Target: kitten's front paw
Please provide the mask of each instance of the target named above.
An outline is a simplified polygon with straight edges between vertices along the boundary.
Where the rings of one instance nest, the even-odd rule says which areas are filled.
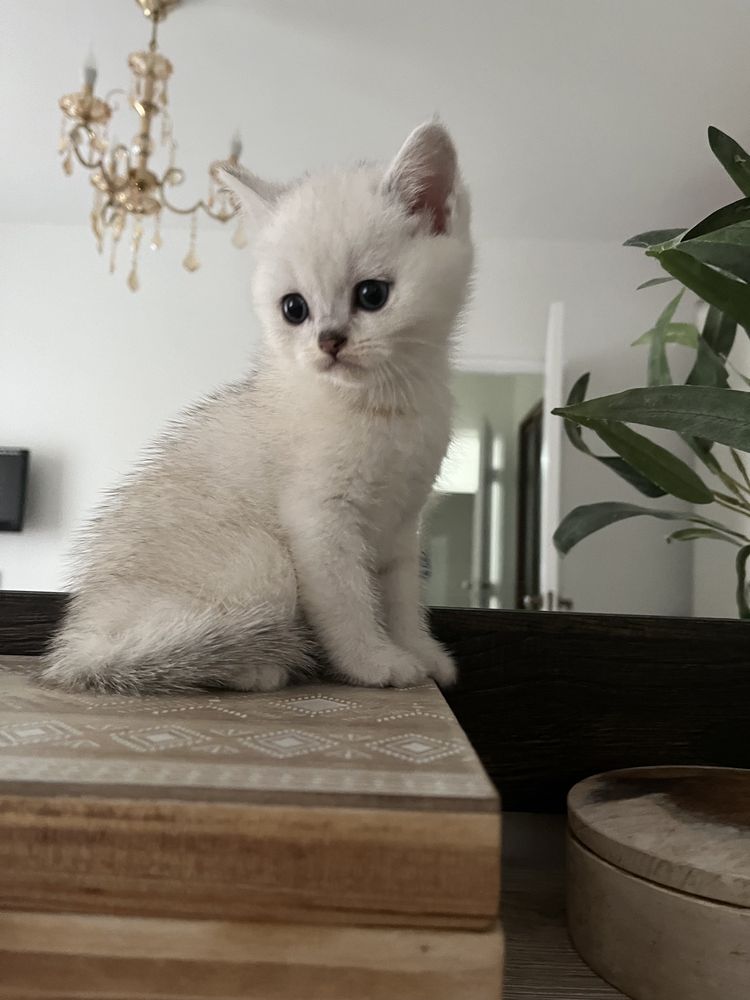
[[[428,675],[423,662],[413,654],[394,645],[379,648],[363,656],[356,668],[342,671],[348,682],[364,686],[390,687],[407,687],[424,683]]]
[[[452,686],[457,681],[457,669],[455,663],[449,653],[438,642],[428,635],[422,635],[414,643],[410,644],[408,648],[422,663],[427,676],[432,678],[442,687]]]

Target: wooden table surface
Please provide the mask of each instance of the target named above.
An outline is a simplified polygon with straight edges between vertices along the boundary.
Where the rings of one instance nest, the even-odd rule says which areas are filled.
[[[506,812],[503,817],[503,861],[501,915],[506,941],[505,1000],[622,1000],[624,995],[610,986],[588,969],[572,947],[567,934],[565,914],[565,817]]]

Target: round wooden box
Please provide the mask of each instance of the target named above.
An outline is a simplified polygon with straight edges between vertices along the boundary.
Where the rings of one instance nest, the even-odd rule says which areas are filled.
[[[660,767],[615,771],[581,782],[569,794],[568,873],[568,925],[574,945],[590,968],[634,1000],[750,1000],[750,771],[720,768]]]

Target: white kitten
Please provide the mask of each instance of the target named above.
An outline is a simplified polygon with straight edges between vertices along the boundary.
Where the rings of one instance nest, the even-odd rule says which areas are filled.
[[[160,442],[134,476],[108,501],[83,538],[71,607],[47,657],[43,679],[65,687],[135,692],[217,687],[262,690],[277,689],[324,658],[332,675],[358,685],[411,685],[429,676],[450,684],[456,673],[449,655],[428,635],[419,601],[419,518],[450,439],[449,359],[451,334],[466,297],[472,263],[468,199],[458,177],[455,149],[444,127],[433,121],[413,132],[387,171],[368,167],[306,178],[284,189],[228,166],[223,179],[258,231],[258,263],[252,288],[266,336],[256,374],[196,407]]]

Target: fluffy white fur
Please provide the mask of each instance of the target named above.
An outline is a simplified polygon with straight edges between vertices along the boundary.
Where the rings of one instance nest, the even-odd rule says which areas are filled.
[[[259,234],[253,298],[266,335],[255,374],[194,408],[154,447],[141,467],[110,499],[82,537],[71,606],[46,659],[43,680],[68,688],[143,692],[218,686],[252,690],[271,690],[320,665],[339,679],[363,685],[411,685],[430,676],[445,684],[454,680],[455,665],[425,627],[419,599],[419,518],[450,439],[449,357],[452,332],[466,297],[472,264],[468,200],[459,178],[453,144],[443,126],[433,121],[415,130],[388,169],[365,167],[308,177],[284,188],[228,166],[223,179]],[[354,308],[353,287],[365,278],[390,281],[390,295],[382,310],[369,312]],[[309,303],[309,318],[297,327],[282,315],[281,299],[298,291]],[[349,338],[335,360],[318,346],[318,334],[332,329]]]

